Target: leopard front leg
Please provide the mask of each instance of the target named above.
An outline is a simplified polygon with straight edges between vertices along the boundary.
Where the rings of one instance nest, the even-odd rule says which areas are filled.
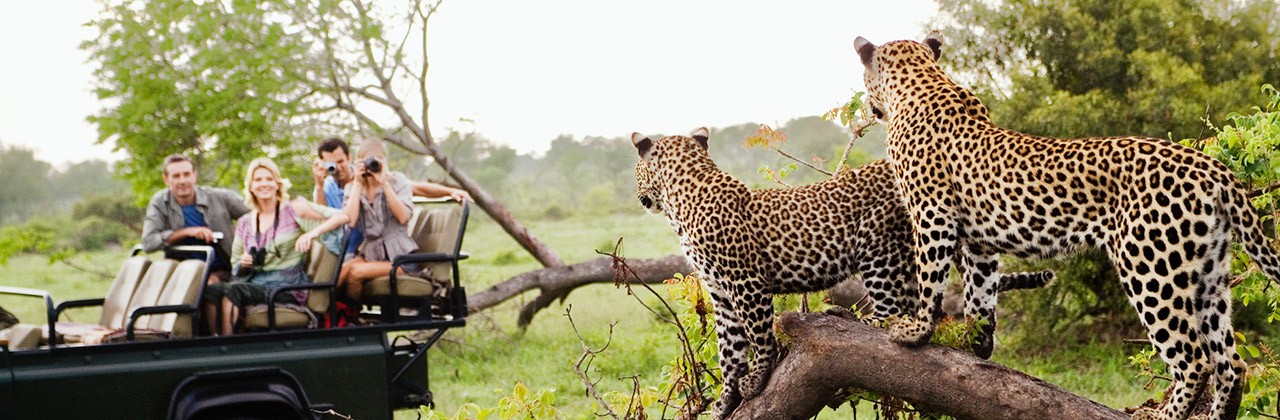
[[[1000,280],[998,255],[989,253],[974,247],[967,247],[960,258],[965,281],[965,300],[964,313],[970,321],[982,323],[973,345],[973,351],[976,356],[989,360],[993,350],[995,329],[997,320],[995,310],[998,298],[998,288]]]
[[[747,348],[749,343],[746,336],[744,326],[739,318],[735,300],[722,284],[713,280],[709,276],[703,275],[714,308],[719,356],[718,365],[721,371],[722,385],[720,396],[711,407],[711,415],[713,419],[725,419],[742,403],[740,383],[747,369]]]
[[[889,330],[891,339],[900,344],[908,346],[918,346],[928,342],[942,313],[942,299],[945,292],[945,282],[951,266],[952,257],[956,247],[955,223],[941,216],[941,212],[932,209],[924,210],[913,209],[912,218],[915,228],[915,239],[914,258],[919,271],[918,285],[920,298],[915,318],[905,318],[891,324]],[[928,215],[928,222],[921,227],[921,220]]]
[[[741,395],[748,400],[753,399],[765,390],[778,355],[777,341],[773,331],[774,314],[772,294],[768,293],[759,279],[753,278],[735,285],[735,292],[741,305],[735,308],[746,329],[747,336],[751,341],[751,345],[754,355],[749,372],[740,383]]]

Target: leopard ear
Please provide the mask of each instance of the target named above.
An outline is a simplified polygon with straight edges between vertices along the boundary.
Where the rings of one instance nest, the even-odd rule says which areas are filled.
[[[941,47],[943,43],[943,38],[940,32],[936,30],[929,33],[924,40],[925,45],[929,47],[933,54],[934,60],[936,61],[940,58],[941,52]]]
[[[856,38],[854,45],[861,58],[862,63],[867,67],[871,67],[873,54],[876,46],[864,38],[860,36]]]
[[[637,148],[638,154],[641,158],[646,158],[652,148],[653,142],[648,137],[634,131],[631,137],[633,145]]]
[[[704,127],[700,127],[694,131],[691,135],[702,147],[704,150],[708,150],[708,145],[709,133],[708,129]]]

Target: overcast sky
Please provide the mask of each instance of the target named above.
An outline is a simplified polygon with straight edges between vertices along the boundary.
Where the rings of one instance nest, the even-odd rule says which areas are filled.
[[[452,128],[476,132],[523,152],[545,150],[557,135],[624,137],[635,131],[651,134],[685,133],[700,126],[716,127],[742,123],[781,123],[796,117],[820,114],[848,99],[852,89],[862,89],[861,70],[851,43],[859,34],[878,44],[895,39],[920,38],[937,9],[932,0],[862,1],[712,1],[678,0],[613,1],[597,0],[447,0],[431,22],[429,94],[432,101],[431,128],[438,135]],[[93,158],[118,159],[112,145],[95,145],[97,130],[84,119],[102,106],[90,92],[92,65],[77,45],[96,33],[82,25],[96,16],[101,6],[91,0],[3,2],[0,11],[0,142],[35,149],[39,158],[59,165]]]

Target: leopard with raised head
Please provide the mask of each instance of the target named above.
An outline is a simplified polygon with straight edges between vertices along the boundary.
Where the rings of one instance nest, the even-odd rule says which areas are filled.
[[[892,316],[913,313],[916,307],[915,268],[911,261],[911,229],[906,210],[895,193],[893,176],[885,162],[875,162],[853,170],[845,168],[828,180],[795,188],[750,190],[743,183],[718,169],[707,152],[708,131],[702,127],[689,136],[669,136],[656,141],[638,133],[631,137],[641,159],[636,163],[637,199],[651,213],[664,214],[679,237],[682,249],[706,286],[713,300],[723,382],[721,396],[712,409],[718,419],[730,414],[744,398],[751,399],[763,391],[778,353],[772,330],[775,294],[823,291],[855,275],[861,277],[872,300],[872,313],[864,320],[873,324]],[[1052,271],[1010,274],[1000,279],[1000,290],[1040,287],[1053,281]],[[748,352],[755,353],[748,370]]]
[[[890,326],[891,335],[900,343],[914,346],[928,339],[937,321],[934,312],[942,297],[943,281],[954,252],[965,251],[965,315],[988,320],[975,347],[979,356],[990,356],[997,298],[993,278],[1001,252],[1021,257],[1055,257],[1086,246],[1104,250],[1113,263],[1129,299],[1175,382],[1160,408],[1139,410],[1133,418],[1186,419],[1200,392],[1212,388],[1211,417],[1219,419],[1235,418],[1240,405],[1243,362],[1236,352],[1231,320],[1231,301],[1227,256],[1233,233],[1267,276],[1280,280],[1280,260],[1263,233],[1245,191],[1226,166],[1196,150],[1169,141],[1137,137],[1055,139],[1019,133],[993,125],[985,107],[970,91],[954,83],[937,63],[943,39],[932,34],[922,43],[906,40],[877,46],[860,37],[854,43],[865,69],[868,105],[876,119],[886,121],[888,156],[915,229],[915,263],[919,266],[921,303],[914,318]]]

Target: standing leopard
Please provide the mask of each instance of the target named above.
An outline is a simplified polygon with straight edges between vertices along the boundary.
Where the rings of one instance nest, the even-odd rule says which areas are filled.
[[[1225,166],[1199,151],[1165,140],[1136,137],[1057,139],[1023,134],[993,125],[983,104],[968,90],[955,84],[937,63],[943,40],[933,34],[922,43],[898,40],[878,47],[860,37],[854,43],[864,65],[868,102],[874,116],[887,123],[887,151],[915,230],[915,263],[919,266],[921,303],[915,318],[889,327],[895,340],[908,346],[923,343],[933,333],[945,275],[955,252],[965,250],[965,315],[989,320],[976,345],[979,356],[990,356],[997,297],[993,280],[1001,252],[1021,257],[1054,257],[1085,247],[1099,247],[1111,258],[1130,302],[1175,381],[1159,412],[1147,409],[1135,414],[1135,418],[1185,419],[1201,390],[1213,389],[1212,418],[1235,419],[1240,403],[1243,364],[1234,347],[1227,259],[1233,233],[1268,276],[1280,279],[1280,260],[1267,242],[1243,188]]]
[[[854,275],[861,276],[874,303],[868,322],[877,322],[891,316],[910,314],[916,309],[915,267],[911,262],[911,228],[906,212],[894,190],[894,178],[886,162],[875,162],[855,170],[843,169],[832,178],[812,185],[782,189],[749,190],[742,182],[719,170],[707,152],[708,130],[702,127],[689,136],[670,136],[654,141],[636,132],[631,138],[641,157],[636,166],[637,198],[650,213],[664,213],[680,239],[681,247],[709,291],[714,307],[724,388],[713,410],[718,418],[729,415],[744,398],[753,398],[764,389],[778,353],[772,329],[774,294],[823,291]],[[1051,270],[1036,273],[1011,274],[1001,279],[1000,290],[1041,287],[1053,279]],[[749,350],[755,353],[748,373]]]

